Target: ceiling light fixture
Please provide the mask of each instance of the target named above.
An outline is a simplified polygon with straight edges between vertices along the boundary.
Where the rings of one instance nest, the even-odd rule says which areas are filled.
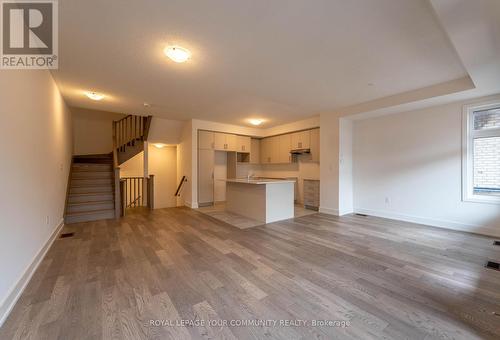
[[[263,122],[263,120],[261,119],[249,119],[250,124],[257,126],[261,125]]]
[[[98,101],[102,100],[105,96],[102,94],[100,94],[95,92],[87,91],[89,92],[85,92],[85,94],[89,99],[93,100]]]
[[[157,148],[161,149],[165,147],[166,145],[167,144],[160,143],[156,143],[153,145]]]
[[[186,62],[191,56],[191,55],[190,51],[186,49],[179,46],[167,46],[164,50],[165,55],[169,58],[175,62],[180,63]]]

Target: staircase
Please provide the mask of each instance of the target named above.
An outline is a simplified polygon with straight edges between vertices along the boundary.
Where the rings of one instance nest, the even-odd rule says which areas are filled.
[[[74,156],[71,171],[68,197],[66,207],[65,224],[98,220],[105,219],[110,219],[115,217],[114,197],[113,164],[113,157],[111,153],[104,155]]]
[[[141,152],[144,148],[152,118],[151,116],[146,117],[130,115],[119,121],[113,122],[113,151],[108,154],[74,156],[70,174],[65,212],[65,224],[117,218],[123,214],[123,203],[120,192],[120,176],[119,165]]]

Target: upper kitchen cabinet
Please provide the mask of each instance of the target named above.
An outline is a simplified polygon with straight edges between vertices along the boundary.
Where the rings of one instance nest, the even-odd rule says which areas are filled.
[[[291,141],[292,145],[291,148],[292,150],[301,149],[310,149],[311,131],[309,130],[306,131],[304,131],[296,132],[291,134]]]
[[[251,153],[251,138],[246,136],[236,136],[236,151],[242,153]]]
[[[292,161],[291,152],[290,154],[291,148],[291,134],[287,134],[283,135],[279,135],[279,152],[277,162],[280,163],[291,163]]]
[[[214,135],[214,142],[215,150],[222,151],[236,151],[237,147],[237,140],[236,135],[215,132]]]
[[[310,131],[310,144],[311,160],[315,162],[319,162],[320,160],[320,129],[318,128]]]
[[[198,131],[198,147],[199,149],[212,150],[214,149],[214,132],[208,131]]]
[[[261,142],[259,139],[251,138],[251,148],[250,159],[250,163],[255,164],[259,164],[260,162],[260,154]]]
[[[262,164],[273,164],[280,163],[280,136],[271,137],[265,138],[261,140],[261,156],[260,156]]]
[[[271,149],[270,142],[271,144],[270,138],[264,138],[260,140],[260,163],[265,164],[269,164],[271,160]]]

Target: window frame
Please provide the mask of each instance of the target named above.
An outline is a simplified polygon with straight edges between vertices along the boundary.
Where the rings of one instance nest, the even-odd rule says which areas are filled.
[[[500,100],[485,102],[477,104],[472,104],[464,105],[462,119],[463,130],[462,139],[462,201],[467,202],[485,203],[496,204],[500,204],[500,196],[482,195],[474,193],[474,171],[473,164],[474,154],[473,139],[479,137],[495,137],[500,136],[500,128],[487,129],[478,131],[474,130],[473,112],[496,108],[500,108]]]

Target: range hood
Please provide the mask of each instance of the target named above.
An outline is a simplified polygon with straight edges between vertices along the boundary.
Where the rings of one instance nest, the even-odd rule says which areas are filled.
[[[295,149],[290,151],[291,154],[294,155],[304,154],[308,154],[310,153],[310,149],[308,148],[306,149]]]

